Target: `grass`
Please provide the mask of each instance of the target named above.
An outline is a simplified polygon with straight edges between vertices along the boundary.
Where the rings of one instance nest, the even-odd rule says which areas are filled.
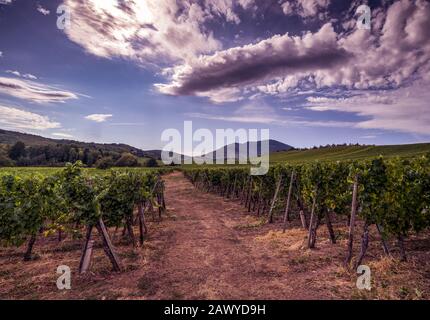
[[[35,174],[40,174],[44,175],[53,174],[65,168],[63,167],[0,167],[0,175],[5,174],[16,174],[22,176],[30,175]],[[144,167],[123,167],[119,168],[115,168],[109,169],[116,171],[150,171],[155,170],[160,168],[156,167],[152,168]],[[93,168],[84,168],[84,170],[92,174],[104,174],[109,172],[109,170],[104,170],[97,169]]]

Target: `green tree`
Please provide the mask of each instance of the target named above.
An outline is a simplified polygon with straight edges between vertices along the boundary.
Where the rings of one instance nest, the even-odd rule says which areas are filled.
[[[137,157],[129,153],[123,153],[120,158],[116,161],[115,166],[122,167],[133,167],[138,166],[139,162]]]
[[[27,156],[26,155],[25,145],[23,142],[19,141],[13,145],[9,151],[9,157],[14,160],[18,160],[19,158]]]
[[[158,167],[158,162],[153,158],[151,158],[147,160],[145,164],[146,167]]]

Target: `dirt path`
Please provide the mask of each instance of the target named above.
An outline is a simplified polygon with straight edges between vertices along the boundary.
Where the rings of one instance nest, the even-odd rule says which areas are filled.
[[[288,279],[286,265],[283,265],[286,261],[269,252],[265,252],[267,248],[261,247],[259,251],[255,246],[255,232],[246,232],[246,227],[249,223],[248,215],[238,202],[224,199],[218,196],[199,191],[178,172],[166,177],[166,200],[171,218],[164,223],[160,236],[165,239],[157,261],[150,261],[146,276],[150,299],[284,299],[323,298],[318,292],[294,285],[293,279]]]

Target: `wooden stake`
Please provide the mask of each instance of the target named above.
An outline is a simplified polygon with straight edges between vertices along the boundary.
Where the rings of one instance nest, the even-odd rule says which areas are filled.
[[[352,202],[351,207],[351,211],[349,229],[348,250],[347,256],[345,260],[345,264],[347,267],[350,263],[352,258],[353,250],[353,244],[355,221],[357,209],[358,184],[358,176],[355,176],[355,178],[353,188]]]
[[[252,190],[252,177],[250,177],[249,182],[249,187],[248,192],[246,197],[245,206],[246,207],[248,206],[248,202],[250,201]]]
[[[287,225],[287,221],[289,221],[289,211],[291,198],[292,192],[295,176],[295,172],[293,171],[291,175],[289,188],[286,206],[284,215],[283,226],[283,233],[285,233]]]
[[[132,243],[133,247],[137,247],[136,242],[133,230],[132,219],[132,217],[131,216],[127,216],[126,219],[127,233],[128,231],[129,238]]]
[[[361,264],[364,258],[368,248],[369,238],[369,225],[367,221],[366,221],[364,225],[363,230],[361,245],[361,250],[355,266],[355,269],[357,269]]]
[[[308,229],[306,217],[304,211],[304,207],[303,202],[301,198],[299,185],[298,182],[297,178],[296,176],[294,183],[297,195],[297,205],[299,209],[299,217],[300,215],[301,222],[303,229],[307,230]]]
[[[278,180],[275,192],[271,205],[269,212],[269,217],[268,221],[269,223],[273,223],[273,212],[276,202],[281,185],[282,181],[282,176],[280,176],[279,180]]]
[[[236,191],[237,175],[236,173],[233,186],[231,194],[231,198],[234,199],[236,198],[236,194],[235,196]]]
[[[81,262],[80,269],[79,273],[82,274],[86,273],[88,270],[89,269],[92,258],[93,248],[94,244],[94,240],[89,240],[86,246],[86,249],[84,254],[82,258],[83,258]]]
[[[120,261],[114,251],[114,248],[112,244],[102,218],[100,218],[96,226],[97,229],[102,239],[103,243],[103,247],[106,254],[110,260],[112,264],[113,268],[114,271],[118,272],[122,271],[122,267]]]
[[[317,193],[317,189],[315,189],[315,195],[313,201],[310,220],[309,226],[308,237],[308,248],[313,248],[315,243],[314,244],[313,238],[314,226],[316,203]]]
[[[382,226],[381,226],[378,224],[376,224],[376,227],[379,234],[381,238],[381,242],[383,247],[383,250],[386,255],[389,255],[390,253],[388,246],[386,242],[385,237],[383,234]]]
[[[336,237],[332,224],[331,220],[330,213],[326,208],[324,211],[326,224],[329,234],[330,239],[332,244],[335,244],[336,242]]]
[[[90,261],[85,261],[85,259],[91,258],[91,255],[87,254],[88,249],[90,244],[91,237],[93,226],[89,225],[86,228],[85,242],[83,248],[79,266],[79,273],[81,274],[85,272],[83,267],[84,267],[85,262],[87,265],[87,270],[90,263]]]

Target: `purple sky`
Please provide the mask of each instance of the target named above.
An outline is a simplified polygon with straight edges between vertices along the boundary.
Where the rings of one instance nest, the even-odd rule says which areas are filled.
[[[430,141],[430,133],[430,5],[429,1],[257,0],[78,0],[54,1],[0,0],[0,127],[56,138],[70,138],[87,141],[127,143],[145,149],[162,148],[161,131],[170,128],[181,129],[185,120],[192,120],[195,129],[202,128],[270,128],[270,137],[298,147],[334,143],[394,144]],[[357,28],[357,6],[367,3],[371,9],[371,31]],[[72,14],[70,27],[64,30],[57,29],[57,7],[63,3]]]

